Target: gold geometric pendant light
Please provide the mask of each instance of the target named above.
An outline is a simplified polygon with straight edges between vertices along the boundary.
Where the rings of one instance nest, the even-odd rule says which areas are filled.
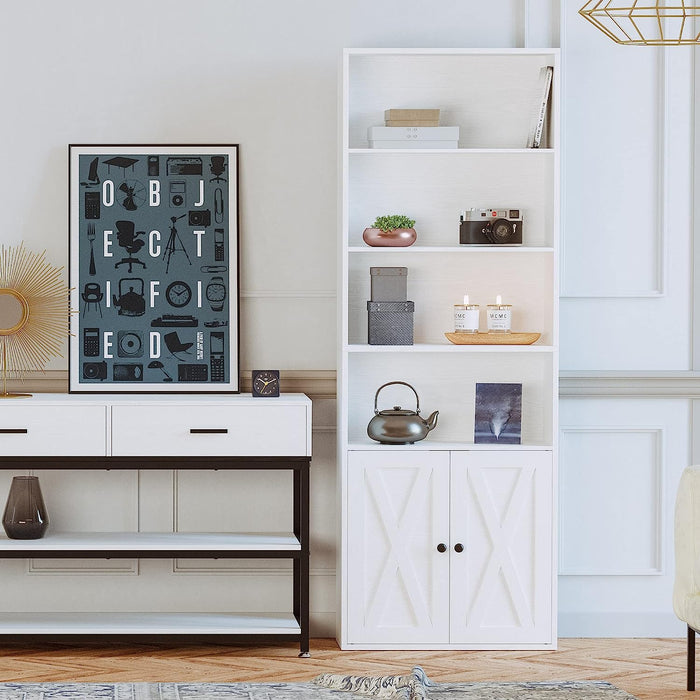
[[[61,268],[56,268],[44,260],[45,253],[37,254],[26,250],[22,244],[15,247],[0,246],[0,360],[2,367],[2,388],[0,398],[11,398],[29,395],[8,393],[6,387],[8,374],[21,378],[26,371],[42,369],[49,358],[61,355],[62,341],[68,335],[69,319],[69,289],[61,280]]]
[[[666,46],[693,45],[700,44],[700,27],[694,18],[700,17],[700,5],[678,0],[601,0],[589,0],[579,12],[584,17],[616,43],[627,45],[657,45]]]

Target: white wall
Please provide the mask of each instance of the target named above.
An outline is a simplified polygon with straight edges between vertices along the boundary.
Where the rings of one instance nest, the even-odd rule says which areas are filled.
[[[617,46],[577,15],[578,3],[563,3],[564,99],[563,236],[561,289],[562,397],[560,404],[560,566],[559,631],[562,636],[682,636],[684,627],[674,616],[670,605],[673,576],[673,506],[680,472],[691,461],[692,407],[692,352],[693,118],[693,49]]]
[[[4,211],[0,241],[46,249],[50,262],[67,263],[67,143],[240,143],[242,367],[270,366],[288,370],[332,370],[335,366],[335,286],[337,226],[337,106],[339,61],[342,47],[557,46],[560,39],[560,4],[565,87],[564,246],[562,285],[562,366],[577,378],[563,379],[561,633],[566,634],[669,634],[679,630],[670,611],[672,500],[679,472],[690,459],[691,395],[675,385],[673,399],[663,385],[655,398],[638,399],[660,375],[691,370],[690,271],[693,73],[690,51],[616,47],[575,14],[580,3],[545,0],[433,1],[427,0],[268,0],[262,4],[241,0],[124,0],[120,3],[22,1],[5,4],[0,34],[0,74],[2,81],[0,199]],[[28,605],[40,595],[46,607],[101,606],[122,590],[155,601],[166,580],[176,582],[164,604],[187,605],[193,591],[207,590],[215,604],[225,606],[232,591],[252,605],[273,605],[290,575],[275,564],[259,584],[260,567],[221,574],[196,564],[126,563],[121,573],[95,569],[97,563],[35,562],[28,567],[17,561],[5,569],[5,604]],[[334,602],[334,401],[315,400],[314,462],[312,469],[312,616],[315,634],[332,634]],[[57,519],[70,517],[76,474],[46,475],[46,498]],[[110,488],[112,502],[132,513],[136,507],[131,476],[94,475],[94,488]],[[231,489],[259,488],[274,512],[286,508],[286,484],[267,481],[256,486],[231,482]],[[182,484],[154,482],[145,476],[141,488],[182,489]],[[644,373],[633,386],[618,376],[629,369]],[[205,486],[187,481],[195,500]],[[596,527],[584,526],[595,508]],[[51,369],[65,370],[65,360],[56,360]],[[79,584],[85,601],[71,594]]]

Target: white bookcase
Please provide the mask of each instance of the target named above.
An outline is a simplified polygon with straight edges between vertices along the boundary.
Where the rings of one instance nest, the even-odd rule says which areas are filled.
[[[342,104],[342,191],[339,287],[339,496],[340,518],[338,641],[342,648],[464,648],[553,649],[556,645],[556,538],[558,350],[559,134],[559,51],[552,49],[349,49],[344,52]],[[415,302],[413,346],[367,345],[367,309],[371,266],[407,266],[409,299]],[[393,380],[409,382],[419,394],[422,415],[440,410],[437,428],[416,445],[386,446],[368,439],[366,432],[378,386]],[[369,149],[366,128],[381,125],[387,108],[441,108],[441,125],[460,127],[459,149]],[[466,293],[481,306],[481,329],[486,331],[486,307],[499,294],[513,306],[513,330],[541,332],[541,338],[532,346],[453,346],[443,334],[453,330],[453,307]],[[522,445],[474,445],[475,386],[479,382],[523,383]],[[525,213],[523,246],[459,246],[459,212],[470,207],[517,207]],[[417,242],[408,248],[371,248],[362,242],[362,230],[382,214],[405,214],[416,220]],[[555,67],[545,147],[525,149],[541,66]],[[415,408],[413,395],[407,388],[392,386],[380,393],[379,408]]]

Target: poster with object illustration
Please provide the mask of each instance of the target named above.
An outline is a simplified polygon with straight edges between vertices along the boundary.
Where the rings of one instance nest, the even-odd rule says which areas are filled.
[[[145,146],[70,145],[70,281],[71,289],[70,392],[237,392],[239,372],[237,146]]]
[[[522,384],[516,383],[476,383],[474,443],[507,444],[521,444],[521,426]]]

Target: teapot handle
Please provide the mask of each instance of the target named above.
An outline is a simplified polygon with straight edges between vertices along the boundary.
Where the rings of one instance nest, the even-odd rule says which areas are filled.
[[[377,402],[380,391],[384,388],[388,386],[397,384],[407,386],[412,390],[415,395],[416,399],[416,413],[420,413],[419,400],[418,394],[414,388],[409,384],[405,382],[401,381],[393,381],[386,383],[379,387],[375,395],[374,404],[374,412],[376,416],[379,412],[377,406]]]

